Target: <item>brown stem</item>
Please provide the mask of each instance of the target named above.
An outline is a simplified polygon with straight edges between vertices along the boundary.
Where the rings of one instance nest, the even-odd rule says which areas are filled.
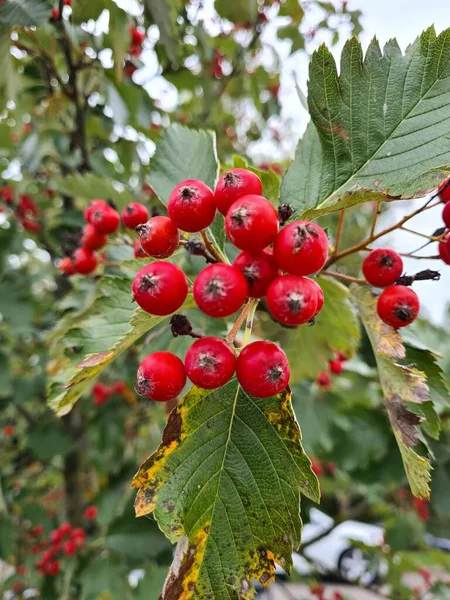
[[[401,256],[416,259],[441,259],[440,255],[431,255],[423,256],[415,255],[411,253],[399,253],[400,255]]]
[[[443,235],[439,236],[430,236],[404,226],[401,226],[399,229],[416,235],[427,239],[431,241],[438,241],[442,239]]]
[[[431,199],[426,202],[425,205],[408,214],[392,226],[386,228],[377,234],[372,234],[362,242],[335,254],[331,255],[324,267],[326,268],[338,260],[358,251],[365,249],[367,245],[389,233],[401,227],[409,220],[415,216],[441,203],[439,201],[430,205]]]
[[[335,245],[333,255],[337,254],[344,223],[345,215],[345,209],[340,212],[336,233],[335,238]]]
[[[249,299],[237,319],[232,328],[228,334],[225,339],[228,343],[232,344],[236,337],[243,324],[246,319],[250,309],[253,303],[252,300],[254,299]]]
[[[369,236],[373,236],[375,231],[375,229],[381,209],[381,202],[377,201],[374,207],[374,211],[372,219],[371,227],[370,231]]]
[[[359,284],[364,285],[367,283],[365,280],[356,278],[352,276],[347,275],[336,272],[326,271],[322,271],[319,275],[324,275],[332,277],[351,283]]]
[[[206,248],[211,255],[219,262],[223,262],[222,258],[218,252],[217,253],[216,249],[209,239],[207,235],[206,230],[202,230],[201,232],[201,236],[204,242]]]

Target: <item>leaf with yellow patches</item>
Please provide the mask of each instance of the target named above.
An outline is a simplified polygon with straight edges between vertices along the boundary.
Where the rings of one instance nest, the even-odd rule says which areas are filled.
[[[138,516],[153,513],[161,529],[172,542],[178,541],[178,549],[160,600],[185,600],[212,597],[216,600],[226,600],[253,597],[253,578],[266,586],[273,580],[276,562],[289,571],[292,564],[292,549],[299,547],[301,534],[300,493],[315,501],[319,499],[318,483],[301,445],[301,433],[292,410],[290,394],[286,391],[275,397],[259,399],[248,396],[234,379],[222,388],[212,391],[193,388],[171,413],[159,448],[140,468],[132,483],[138,490],[135,507]]]
[[[422,421],[422,417],[408,409],[407,403],[413,403],[419,405],[430,402],[429,390],[424,373],[413,367],[398,364],[396,360],[405,358],[405,351],[400,334],[392,328],[382,323],[377,314],[376,307],[377,298],[366,287],[353,286],[353,296],[359,308],[361,318],[371,343],[377,363],[380,381],[391,425],[398,444],[406,472],[413,494],[418,497],[428,498],[430,494],[429,486],[431,466],[428,459],[419,455],[412,449],[420,442],[417,427]]]

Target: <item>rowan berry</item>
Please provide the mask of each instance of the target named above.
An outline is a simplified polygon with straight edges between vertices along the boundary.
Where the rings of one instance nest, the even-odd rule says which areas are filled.
[[[175,355],[169,352],[156,352],[147,356],[140,365],[137,372],[137,376],[136,391],[141,395],[153,400],[160,402],[165,402],[179,395],[186,383],[186,375],[185,368],[182,361]]]
[[[57,267],[61,274],[68,276],[75,274],[75,270],[72,259],[69,257],[65,257],[59,261]]]
[[[64,548],[64,553],[69,556],[75,554],[77,547],[74,541],[72,540],[68,540],[64,543],[63,550]]]
[[[445,236],[438,244],[438,250],[440,257],[441,258],[443,262],[450,265],[450,232],[445,235]]]
[[[343,370],[343,365],[341,361],[337,360],[329,360],[329,365],[331,373],[336,374],[340,374]]]
[[[93,391],[93,398],[94,402],[98,407],[106,402],[110,395],[108,386],[106,386],[100,383],[96,383],[93,388],[92,393]]]
[[[249,288],[249,296],[255,298],[260,298],[266,295],[268,287],[278,274],[278,269],[272,253],[266,250],[255,254],[245,251],[240,253],[233,262],[233,266],[240,270],[246,278]]]
[[[133,26],[130,26],[130,31],[132,38],[132,44],[135,45],[140,45],[144,42],[145,38],[146,37],[144,32],[142,32]]]
[[[92,520],[96,519],[98,512],[98,510],[96,506],[90,506],[88,507],[87,507],[84,513],[85,520],[86,519],[88,520]]]
[[[447,228],[450,229],[450,202],[447,202],[444,207],[443,209],[442,216],[443,221]],[[450,185],[448,189],[449,191],[449,200],[450,198]]]
[[[302,324],[307,322],[315,316],[317,312],[318,300],[318,293],[313,281],[307,278],[294,275],[285,275],[276,278],[270,285],[266,297],[268,309],[272,316],[278,321],[284,324],[293,326]]]
[[[231,378],[235,372],[236,364],[236,360],[235,355],[229,344],[225,340],[215,337],[203,337],[193,343],[186,353],[185,360],[185,366],[188,378],[197,386],[206,389],[214,389],[225,385]]]
[[[139,225],[146,222],[149,218],[149,214],[147,208],[143,204],[139,203],[130,203],[122,210],[121,215],[122,221],[125,226],[129,228],[134,229]]]
[[[148,257],[148,255],[143,248],[142,249],[141,243],[138,239],[134,244],[133,249],[135,258],[143,258]]]
[[[150,256],[158,258],[166,258],[172,255],[179,245],[179,232],[175,224],[171,218],[164,216],[156,216],[135,227],[140,237],[140,243],[144,251]]]
[[[241,271],[230,265],[220,263],[208,266],[196,277],[193,289],[194,298],[199,308],[206,314],[212,317],[226,317],[234,313],[241,307],[249,293],[247,281]]]
[[[45,570],[46,574],[50,575],[51,576],[55,576],[59,574],[60,570],[60,562],[57,560],[53,561],[51,561],[47,566]]]
[[[259,252],[272,243],[278,231],[278,216],[276,211],[272,204],[262,196],[254,195],[247,195],[241,197],[233,203],[227,213],[225,220],[225,227],[227,235],[230,240],[237,248],[254,253]]]
[[[58,529],[58,530],[62,537],[69,535],[72,530],[72,527],[70,523],[68,522],[63,522]]]
[[[59,529],[55,529],[51,531],[50,536],[50,540],[53,545],[57,545],[58,544],[62,541],[63,535]]]
[[[3,428],[3,432],[4,436],[8,438],[13,436],[15,433],[16,429],[14,425],[5,425]]]
[[[446,203],[450,201],[450,178],[447,178],[446,180],[442,182],[438,188],[438,189],[437,193],[442,202]]]
[[[331,379],[328,373],[326,372],[320,372],[317,377],[316,382],[320,387],[329,387],[331,383]]]
[[[283,227],[275,239],[274,246],[274,253],[275,259],[280,269],[290,274],[306,276],[318,272],[325,264],[328,254],[328,239],[325,232],[320,226],[315,223],[304,221],[295,221]]]
[[[100,208],[95,209],[90,218],[90,222],[95,228],[100,233],[107,234],[111,234],[115,232],[118,228],[120,224],[120,217],[116,210],[108,205],[106,207]]]
[[[287,358],[283,350],[274,343],[266,341],[256,341],[246,346],[241,352],[237,360],[236,371],[237,378],[239,383],[247,394],[259,398],[264,398],[273,396],[279,393],[288,385],[290,376],[290,370]]]
[[[84,217],[87,223],[91,223],[91,219],[94,213],[98,210],[103,209],[109,206],[105,200],[99,199],[94,199],[89,202],[84,210]]]
[[[77,248],[73,254],[73,266],[76,273],[83,274],[90,274],[96,269],[98,262],[96,255],[91,251],[87,249],[83,248]]]
[[[97,250],[101,248],[107,244],[108,238],[106,234],[101,233],[92,225],[88,223],[83,229],[81,240],[81,246],[89,250]]]
[[[409,287],[399,285],[395,285],[385,289],[379,297],[377,304],[377,311],[380,319],[389,325],[395,328],[400,328],[409,325],[417,318],[420,308],[420,302],[416,293]]]
[[[177,185],[169,196],[168,203],[168,214],[178,228],[187,232],[198,232],[208,227],[213,222],[216,212],[216,207],[212,190],[204,183],[198,180],[186,180]]]
[[[139,271],[135,277],[132,284],[132,291],[134,299],[142,309],[151,314],[161,316],[169,315],[179,309],[185,300],[188,292],[188,283],[185,275],[181,269],[177,266],[166,262],[159,261],[149,264]]]
[[[403,270],[403,261],[397,252],[389,248],[377,248],[369,253],[364,260],[362,266],[362,271],[365,278],[368,283],[375,287],[383,288],[394,284],[401,275]]]
[[[262,196],[262,184],[260,178],[254,173],[246,169],[236,168],[225,172],[220,178],[215,188],[214,195],[216,205],[218,210],[224,215],[226,215],[230,207],[239,197],[250,194]]]
[[[83,546],[85,541],[85,535],[86,537],[85,531],[81,528],[77,528],[73,529],[70,535],[70,539],[74,541],[74,542],[77,547],[78,548]]]

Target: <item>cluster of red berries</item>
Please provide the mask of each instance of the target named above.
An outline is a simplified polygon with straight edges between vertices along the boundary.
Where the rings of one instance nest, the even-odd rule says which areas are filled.
[[[311,467],[313,471],[317,476],[317,477],[321,477],[325,472],[332,476],[336,472],[336,464],[333,462],[328,462],[324,464],[317,458],[311,456]]]
[[[327,597],[325,586],[322,584],[318,584],[310,586],[309,590],[312,595],[319,600],[342,600],[344,595],[338,590],[333,591],[330,596]]]
[[[75,273],[87,275],[92,273],[97,267],[99,259],[95,252],[105,246],[108,241],[108,235],[116,232],[120,225],[121,217],[123,223],[126,227],[134,229],[141,223],[148,219],[148,210],[142,203],[131,203],[124,208],[121,215],[105,200],[95,199],[90,202],[83,213],[87,223],[83,229],[79,247],[70,256],[61,260],[58,265],[58,269],[65,275],[69,276]]]
[[[117,381],[111,385],[107,385],[99,383],[95,384],[92,391],[93,399],[95,405],[100,406],[104,404],[111,396],[116,395],[123,395],[127,387],[124,381]]]
[[[137,228],[143,250],[153,258],[168,258],[179,245],[179,230],[191,233],[199,232],[211,225],[218,209],[225,217],[225,230],[228,238],[241,252],[231,265],[220,262],[206,266],[196,278],[192,294],[201,311],[214,318],[228,317],[240,309],[247,298],[265,298],[268,310],[275,320],[287,326],[296,326],[312,321],[323,307],[324,298],[320,286],[307,276],[318,272],[325,264],[328,254],[328,239],[323,229],[315,223],[304,221],[291,222],[279,230],[279,216],[272,204],[262,196],[262,184],[258,176],[247,169],[233,169],[221,175],[214,192],[199,180],[182,181],[171,193],[168,202],[168,217],[154,217]],[[246,392],[257,397],[267,397],[277,394],[287,386],[290,375],[289,366],[285,353],[275,344],[263,340],[245,346],[236,360],[234,348],[223,339],[207,337],[196,341],[187,352],[185,364],[176,356],[166,352],[158,352],[148,356],[139,367],[137,389],[139,393],[157,401],[165,401],[178,395],[185,385],[187,375],[194,384],[205,389],[213,389],[223,385],[236,373],[238,381]],[[147,265],[137,273],[132,285],[133,297],[142,309],[153,315],[169,315],[181,307],[188,293],[188,281],[183,271],[172,263],[157,261]]]
[[[442,215],[443,222],[447,230],[448,230],[438,245],[438,249],[440,257],[446,264],[450,265],[450,177],[439,186],[438,191],[439,197],[444,204]]]
[[[129,25],[129,30],[131,37],[131,43],[128,52],[131,56],[135,57],[139,57],[141,55],[144,41],[146,36],[144,32],[137,28],[133,25]]]
[[[335,358],[328,361],[329,368],[329,372],[325,371],[320,372],[317,377],[316,382],[320,387],[326,388],[330,386],[332,379],[332,375],[337,375],[341,373],[344,369],[344,364],[348,359],[343,353],[339,352],[335,352]]]
[[[41,227],[39,220],[40,216],[40,211],[38,207],[30,194],[20,194],[17,202],[14,204],[14,192],[12,186],[5,186],[0,189],[0,199],[4,201],[6,205],[13,210],[17,219],[21,224],[25,230],[36,233],[40,231]]]
[[[73,528],[69,522],[64,522],[58,528],[51,531],[48,539],[42,539],[32,547],[33,554],[42,554],[36,562],[36,567],[43,575],[54,576],[59,574],[61,566],[60,561],[66,557],[76,554],[80,548],[84,546],[86,536],[85,531],[81,528]],[[40,524],[31,529],[31,534],[36,538],[42,538],[43,528]]]

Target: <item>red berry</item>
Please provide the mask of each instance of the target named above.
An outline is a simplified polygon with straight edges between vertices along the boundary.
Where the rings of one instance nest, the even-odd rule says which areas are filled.
[[[255,298],[260,298],[266,295],[269,285],[278,274],[278,269],[273,255],[266,250],[255,254],[245,251],[240,253],[233,262],[233,266],[240,270],[244,275],[247,281],[249,288],[249,296]]]
[[[156,352],[147,356],[140,365],[137,372],[137,378],[136,391],[141,395],[159,402],[165,402],[175,397],[181,392],[185,385],[186,381],[186,375],[185,368],[182,361],[175,355],[169,352]]]
[[[377,307],[378,314],[381,320],[395,328],[400,328],[409,325],[417,318],[420,307],[420,302],[416,293],[409,287],[399,285],[386,288],[378,298]]]
[[[113,384],[111,389],[114,394],[121,395],[126,391],[127,387],[124,381],[118,381]]]
[[[320,372],[318,375],[316,380],[317,384],[321,387],[329,387],[331,383],[331,379],[328,373],[324,372]]]
[[[319,477],[322,475],[323,475],[323,470],[322,466],[318,460],[316,458],[312,457],[311,458],[311,468],[314,473]]]
[[[130,31],[132,38],[132,44],[135,45],[141,45],[145,39],[145,33],[144,33],[137,29],[133,26],[130,27]]]
[[[109,206],[105,200],[99,199],[94,199],[89,202],[84,210],[84,218],[89,224],[93,215],[95,211],[105,208]]]
[[[98,208],[93,212],[89,222],[95,227],[99,233],[107,234],[111,234],[115,232],[118,228],[120,224],[120,217],[116,210],[108,205],[103,208]]]
[[[246,169],[236,168],[223,173],[216,185],[214,193],[215,201],[218,210],[225,216],[232,204],[240,197],[246,195],[253,195],[262,196],[262,184],[260,178],[254,173]]]
[[[448,178],[443,182],[442,182],[438,188],[438,195],[442,202],[446,203],[450,201],[450,178]]]
[[[69,276],[74,274],[75,270],[72,259],[69,257],[65,257],[59,261],[57,268],[64,275]]]
[[[40,537],[42,534],[44,530],[43,525],[39,524],[37,525],[36,525],[31,529],[31,533],[33,537]]]
[[[72,527],[70,523],[69,522],[65,522],[61,524],[58,530],[60,533],[62,537],[69,535],[72,530]]]
[[[336,470],[336,464],[333,462],[329,462],[326,464],[326,468],[329,474],[334,474]]]
[[[57,559],[56,561],[53,561],[48,564],[46,569],[46,573],[51,576],[57,576],[60,571],[60,563]]]
[[[443,221],[447,228],[450,229],[450,202],[447,202],[444,207],[443,209],[442,216]],[[450,198],[450,185],[449,187],[449,200]]]
[[[348,360],[348,357],[344,354],[341,352],[336,352],[336,359],[342,362],[344,362]]]
[[[233,203],[226,216],[225,225],[227,235],[231,242],[237,247],[242,250],[246,250],[253,253],[259,252],[272,243],[278,231],[278,216],[276,210],[270,202],[261,196],[255,195],[247,195],[241,197]]]
[[[11,590],[12,592],[17,593],[23,588],[23,582],[19,581],[17,581],[12,585]]]
[[[5,437],[12,437],[15,433],[15,426],[13,425],[5,425],[3,428],[3,433]]]
[[[85,531],[81,528],[76,528],[72,530],[70,537],[76,544],[78,548],[84,544],[85,536]]]
[[[72,0],[64,0],[64,5],[69,6],[71,6]]]
[[[33,232],[39,232],[41,228],[40,223],[36,221],[31,219],[23,218],[21,222],[25,230]]]
[[[231,378],[235,372],[236,360],[234,353],[230,346],[223,339],[214,337],[204,337],[194,342],[188,350],[185,359],[185,364],[187,375],[192,382],[197,386],[206,389],[214,389],[225,385]]]
[[[26,575],[28,571],[27,567],[23,565],[20,565],[16,567],[16,573],[19,575]]]
[[[100,383],[96,383],[93,388],[93,399],[95,404],[97,405],[101,405],[105,403],[109,397],[109,388]]]
[[[247,281],[241,271],[230,265],[220,263],[207,266],[197,277],[194,284],[193,291],[194,298],[199,308],[206,314],[212,317],[225,317],[230,315],[237,311],[243,304],[249,293]]]
[[[343,370],[343,365],[341,361],[337,360],[330,360],[329,363],[330,371],[334,374],[340,374]]]
[[[96,519],[98,512],[98,510],[96,506],[90,506],[88,507],[87,507],[84,513],[85,520],[86,519],[88,520],[92,520]]]
[[[139,203],[130,203],[122,210],[121,215],[122,221],[125,226],[129,228],[134,229],[139,225],[146,222],[148,220],[149,214],[147,208],[143,204]]]
[[[290,376],[290,370],[287,358],[283,350],[274,343],[265,341],[257,341],[246,346],[241,352],[238,358],[236,368],[236,374],[239,383],[247,394],[260,398],[264,398],[273,396],[279,393],[288,385]]]
[[[282,228],[275,240],[274,245],[274,255],[279,268],[288,273],[305,276],[318,272],[325,264],[328,254],[328,239],[325,232],[320,226],[315,223],[304,221],[297,221],[289,224]]]
[[[168,203],[168,214],[178,228],[187,232],[198,232],[206,228],[211,224],[215,217],[216,209],[213,192],[207,185],[198,180],[186,180],[177,185],[169,196]]]
[[[401,275],[403,270],[403,263],[401,258],[394,250],[387,248],[377,248],[369,253],[364,260],[362,266],[363,275],[368,283],[376,287],[383,288],[394,284]]]
[[[59,10],[57,8],[53,8],[51,12],[51,20],[55,20],[59,19]]]
[[[445,235],[445,237],[438,244],[438,250],[440,257],[445,263],[450,265],[450,232]]]
[[[134,257],[137,258],[143,258],[148,257],[148,255],[144,250],[141,245],[141,243],[138,239],[134,244],[133,248],[134,250]]]
[[[294,275],[286,275],[278,277],[271,283],[267,292],[267,305],[270,312],[275,319],[284,324],[293,326],[305,323],[312,319],[317,314],[318,298],[318,293],[313,281],[307,278]]]
[[[100,233],[92,224],[87,224],[83,229],[81,240],[81,246],[91,251],[100,249],[107,244],[108,239],[107,235]]]
[[[56,529],[52,531],[50,535],[50,539],[51,543],[55,545],[60,543],[62,540],[63,535],[59,529]]]
[[[140,243],[144,251],[150,256],[158,258],[166,258],[172,255],[177,248],[179,243],[179,232],[175,224],[169,217],[163,216],[154,216],[146,222],[136,227],[140,237]]]
[[[96,255],[91,251],[84,248],[77,248],[73,254],[73,264],[75,272],[81,274],[90,274],[96,269],[98,262]]]
[[[310,281],[314,284],[317,294],[317,306],[316,311],[314,315],[314,317],[316,317],[322,309],[324,304],[324,294],[322,289],[316,281],[312,280]]]
[[[77,547],[74,541],[72,540],[67,540],[64,544],[63,548],[65,554],[70,556],[71,555],[75,554]]]
[[[185,275],[181,269],[177,266],[166,262],[158,261],[147,265],[137,273],[132,285],[132,289],[133,297],[141,308],[150,314],[162,316],[168,315],[179,309],[185,300],[188,292],[188,283]]]

